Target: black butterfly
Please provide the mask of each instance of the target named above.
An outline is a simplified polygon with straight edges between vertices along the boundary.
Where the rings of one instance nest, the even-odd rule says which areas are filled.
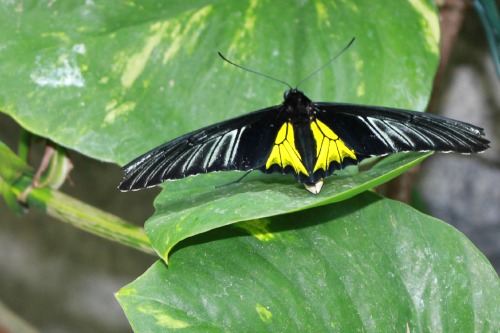
[[[119,187],[122,191],[137,190],[157,185],[166,180],[175,180],[202,173],[236,170],[241,171],[259,170],[265,173],[293,174],[298,182],[303,183],[314,195],[320,192],[324,178],[347,166],[357,164],[369,156],[380,156],[400,152],[436,151],[441,152],[475,153],[487,150],[489,142],[485,137],[483,129],[470,124],[439,116],[417,112],[391,108],[350,104],[313,102],[300,91],[291,87],[285,92],[283,104],[263,109],[191,132],[164,144],[135,159],[124,167],[125,176]]]

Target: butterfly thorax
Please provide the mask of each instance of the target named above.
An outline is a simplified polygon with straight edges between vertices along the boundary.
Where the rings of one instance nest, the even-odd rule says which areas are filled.
[[[309,124],[314,116],[315,111],[312,105],[312,101],[307,97],[300,91],[296,89],[291,89],[286,91],[284,95],[284,101],[283,105],[290,121],[297,125],[305,124]]]

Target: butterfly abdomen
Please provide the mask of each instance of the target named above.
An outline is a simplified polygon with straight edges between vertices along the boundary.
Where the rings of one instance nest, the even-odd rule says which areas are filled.
[[[302,163],[307,172],[306,177],[307,175],[307,183],[314,183],[320,179],[315,179],[315,171],[314,169],[317,161],[317,157],[316,152],[317,151],[316,142],[313,134],[311,130],[311,122],[301,123],[294,125],[295,131],[295,144],[298,151],[300,155]],[[304,177],[300,177],[304,180]]]

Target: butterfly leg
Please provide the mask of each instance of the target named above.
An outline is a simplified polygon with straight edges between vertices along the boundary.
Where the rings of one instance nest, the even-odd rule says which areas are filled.
[[[242,180],[252,171],[254,170],[250,170],[246,172],[243,176],[236,180],[225,184],[216,186],[216,188],[219,188],[227,186],[238,183]]]

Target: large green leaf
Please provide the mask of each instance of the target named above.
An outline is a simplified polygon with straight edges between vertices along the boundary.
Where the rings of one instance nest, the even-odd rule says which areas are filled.
[[[287,215],[244,222],[194,237],[172,254],[173,264],[167,268],[160,260],[142,276],[118,292],[117,297],[136,332],[163,332],[169,329],[185,329],[190,332],[483,332],[498,332],[500,328],[500,282],[494,270],[482,254],[459,232],[445,223],[424,215],[405,205],[367,193],[342,202]]]
[[[3,33],[0,37],[0,107],[30,131],[98,159],[123,163],[151,148],[190,130],[257,109],[280,103],[284,87],[276,82],[246,73],[223,62],[217,55],[218,49],[234,61],[285,80],[294,85],[342,49],[354,35],[358,40],[347,52],[301,87],[313,100],[364,103],[422,110],[427,103],[438,58],[438,16],[430,0],[394,1],[381,3],[365,0],[354,3],[342,1],[172,1],[161,3],[157,1],[60,2],[48,1],[18,2],[3,2],[0,7],[6,20],[0,22]],[[170,183],[158,200],[158,211],[147,230],[160,254],[166,259],[169,249],[182,238],[232,222],[288,212],[344,199],[393,177],[420,159],[420,155],[404,155],[391,160],[393,165],[385,164],[374,172],[332,177],[320,197],[314,198],[283,177],[273,177],[223,189],[213,187],[236,179],[232,173],[198,177],[174,184]],[[165,228],[178,231],[177,235],[165,238]],[[224,219],[216,220],[223,211],[230,212]],[[199,209],[196,214],[180,211],[186,207],[190,211]],[[191,190],[182,190],[186,185],[193,186]],[[190,226],[182,225],[190,217]],[[222,203],[223,196],[231,197]]]
[[[280,102],[285,87],[273,81],[251,75],[226,64],[216,55],[219,50],[237,62],[288,81],[293,85],[342,49],[353,36],[358,37],[355,45],[335,62],[301,87],[313,100],[352,102],[391,106],[422,110],[427,103],[438,58],[438,16],[430,0],[396,1],[378,3],[368,0],[346,3],[342,1],[170,1],[166,2],[150,1],[64,2],[47,0],[22,2],[11,1],[0,4],[2,14],[0,42],[0,109],[13,117],[28,130],[95,158],[122,163],[155,146],[190,130]]]

